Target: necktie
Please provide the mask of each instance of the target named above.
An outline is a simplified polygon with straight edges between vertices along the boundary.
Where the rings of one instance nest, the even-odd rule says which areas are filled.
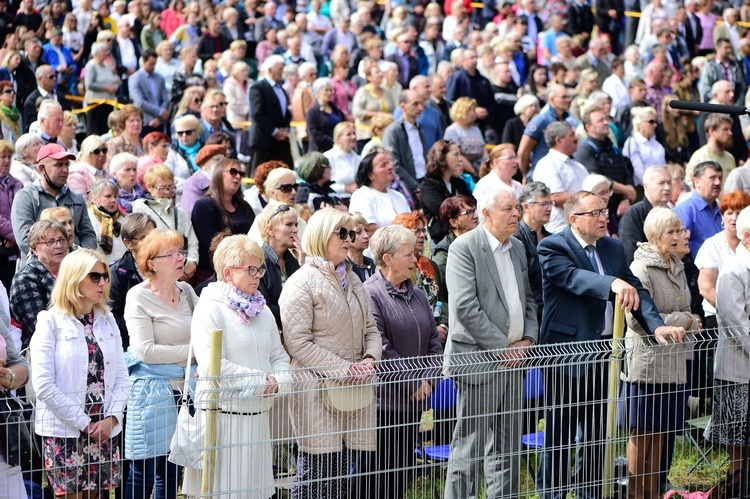
[[[589,245],[585,247],[585,252],[591,265],[594,272],[600,274],[598,265],[597,264],[595,254],[596,250],[593,245]],[[606,325],[606,315],[603,315],[601,321],[600,327],[603,332]]]

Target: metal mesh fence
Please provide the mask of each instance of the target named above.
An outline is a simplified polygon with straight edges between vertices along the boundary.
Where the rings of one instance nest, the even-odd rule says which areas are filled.
[[[6,417],[0,431],[4,462],[0,464],[0,497],[22,497],[22,487],[41,498],[44,488],[58,495],[77,490],[99,492],[101,497],[156,498],[176,496],[238,498],[378,498],[567,497],[661,497],[669,490],[705,490],[724,481],[729,470],[742,469],[743,445],[747,436],[748,380],[712,379],[713,365],[725,352],[747,352],[748,332],[706,331],[682,344],[659,345],[643,337],[530,347],[520,362],[503,362],[500,352],[380,361],[376,376],[364,384],[353,384],[336,369],[323,366],[274,374],[279,391],[269,395],[265,375],[199,377],[190,397],[180,398],[181,379],[144,405],[130,399],[125,423],[114,428],[112,438],[99,438],[57,423],[74,419],[82,406],[77,394],[65,394],[71,405],[22,406],[10,416],[23,416],[30,424],[33,448],[14,450],[24,418]],[[178,444],[185,452],[169,454],[170,444]],[[144,449],[162,449],[156,455],[146,455]],[[444,377],[444,365],[450,365],[451,377]],[[176,466],[171,459],[190,467]]]

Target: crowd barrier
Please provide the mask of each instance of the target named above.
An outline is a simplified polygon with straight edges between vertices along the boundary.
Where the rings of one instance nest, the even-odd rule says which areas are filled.
[[[262,395],[266,377],[252,374],[198,378],[189,406],[193,413],[192,424],[205,430],[204,438],[189,445],[196,469],[185,470],[179,491],[187,497],[264,498],[276,491],[279,497],[336,497],[363,498],[402,497],[431,499],[446,497],[446,487],[454,491],[454,497],[548,497],[540,494],[576,490],[580,497],[626,497],[627,484],[659,487],[658,498],[668,488],[705,491],[724,480],[731,459],[719,443],[704,436],[707,425],[716,436],[724,432],[715,417],[712,423],[712,388],[747,390],[744,384],[712,380],[713,358],[749,342],[748,331],[704,331],[684,343],[661,346],[627,337],[621,342],[610,340],[531,347],[520,361],[507,362],[500,351],[381,361],[376,375],[365,389],[350,385],[340,366],[321,366],[276,373],[280,392],[272,396]],[[677,382],[658,386],[656,398],[653,385],[625,384],[637,358],[642,358],[639,370],[667,373]],[[25,478],[47,485],[45,469],[64,472],[57,463],[24,456]],[[161,458],[167,456],[171,434],[155,429],[151,435],[130,436],[132,444],[159,442]],[[154,429],[176,419],[180,401],[171,392],[163,393],[169,407],[155,418]],[[628,471],[628,458],[640,444],[630,436],[634,416],[638,418],[639,437],[652,436],[651,448],[640,447],[636,467]],[[409,399],[423,380],[431,382],[433,395],[421,402]],[[123,483],[127,478],[129,463],[109,461],[103,454],[98,465],[107,469],[120,463]],[[663,474],[637,472],[654,459],[662,462]],[[747,420],[747,397],[734,403],[734,412]],[[98,453],[96,441],[80,447],[81,453]],[[0,465],[0,497],[2,490],[7,467]],[[70,456],[69,466],[86,456]],[[122,435],[115,440],[124,455]],[[59,415],[75,408],[57,407]],[[444,365],[450,365],[450,376],[444,375]],[[263,476],[270,480],[270,489],[263,485]],[[576,416],[578,425],[563,419]],[[296,473],[299,466],[307,470],[306,475]],[[35,435],[37,448],[45,444]],[[671,456],[662,451],[673,446]],[[481,442],[471,441],[479,433]]]

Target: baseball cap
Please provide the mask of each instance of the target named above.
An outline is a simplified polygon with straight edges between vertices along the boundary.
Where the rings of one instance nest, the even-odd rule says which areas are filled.
[[[62,145],[54,143],[50,143],[45,145],[41,147],[38,153],[36,161],[38,162],[46,158],[51,157],[52,159],[59,160],[63,159],[76,160],[76,156],[68,152]]]

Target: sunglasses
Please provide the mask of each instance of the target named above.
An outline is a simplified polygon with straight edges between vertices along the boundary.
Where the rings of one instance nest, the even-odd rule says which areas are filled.
[[[293,191],[291,190],[298,191],[299,185],[299,183],[296,183],[292,184],[283,184],[278,187],[278,190],[286,194],[287,194]]]
[[[230,169],[226,171],[233,177],[239,177],[244,176],[245,172],[246,171],[242,171],[235,168],[230,168]]]
[[[3,94],[13,94],[16,92],[12,89],[7,89],[2,91]]]
[[[201,98],[194,98],[193,101],[194,103],[199,104],[203,102],[203,99]]]
[[[341,227],[341,228],[335,231],[334,232],[335,235],[337,233],[341,241],[345,241],[347,237],[348,236],[351,240],[352,244],[356,239],[356,232],[353,230],[349,230],[345,227]]]
[[[269,218],[269,220],[279,214],[284,212],[289,211],[292,209],[289,205],[285,204],[281,204],[272,214]]]
[[[184,130],[182,131],[176,131],[176,134],[179,135],[185,135],[189,136],[193,134],[194,132],[194,130]]]
[[[230,266],[227,268],[238,270],[246,270],[249,276],[254,277],[260,277],[262,278],[265,274],[267,269],[263,266],[259,267],[253,266]]]
[[[101,148],[97,149],[92,150],[92,154],[97,154],[95,155],[103,154],[107,154],[108,152],[108,148]]]
[[[50,75],[46,75],[41,77],[42,78],[51,79],[55,79],[56,77],[55,73]]]
[[[647,120],[647,123],[653,124],[657,124],[657,120],[653,119],[649,120]]]
[[[108,272],[99,273],[97,272],[92,272],[88,273],[88,275],[89,279],[94,283],[99,283],[103,278],[105,283],[108,283],[110,280],[110,276]]]

